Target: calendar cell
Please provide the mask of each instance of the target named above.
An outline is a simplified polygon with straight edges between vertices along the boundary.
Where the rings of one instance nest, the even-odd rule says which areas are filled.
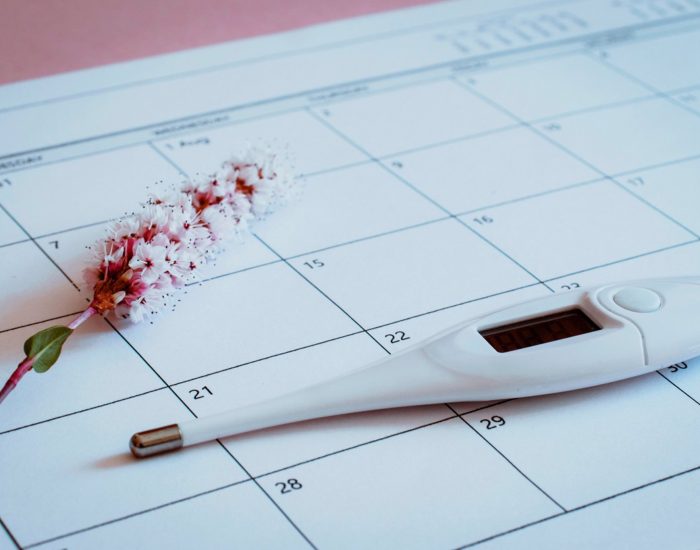
[[[620,526],[629,525],[635,528],[625,529],[625,545],[629,548],[652,550],[656,548],[691,548],[695,546],[700,533],[696,519],[696,511],[700,503],[700,472],[694,471],[597,504],[523,529],[517,529],[479,545],[482,550],[516,550],[524,548],[537,548],[541,550],[557,550],[563,548],[578,550],[619,547],[619,532],[614,528],[601,528],[602,525]],[[658,503],[669,503],[664,506]]]
[[[206,416],[270,399],[345,373],[387,355],[385,351],[364,332],[359,333],[289,352],[213,374],[178,383],[173,388],[178,394],[198,416]]]
[[[31,235],[38,236],[111,219],[130,213],[148,198],[148,194],[179,183],[182,178],[179,172],[147,145],[140,145],[92,155],[35,168],[12,174],[13,184],[3,191],[3,204],[8,210]]]
[[[379,547],[423,548],[428,547],[451,547],[475,541],[508,528],[514,523],[526,523],[558,513],[560,509],[511,466],[459,419],[452,419],[388,439],[266,476],[259,481],[319,547],[331,546],[336,548]]]
[[[607,59],[611,65],[618,67],[658,90],[667,91],[688,87],[700,84],[700,60],[695,52],[700,51],[700,33],[697,29],[645,41],[618,45],[606,50]]]
[[[93,318],[87,322],[81,330],[73,334],[65,344],[59,361],[47,372],[40,375],[28,375],[22,381],[21,385],[3,404],[4,413],[0,418],[0,432],[39,422],[104,404],[163,387],[163,383],[103,319]],[[67,317],[46,323],[0,333],[0,378],[5,379],[11,374],[21,359],[22,342],[41,329],[58,324],[67,324],[73,317]],[[31,395],[33,399],[24,399],[25,395]],[[44,404],[40,407],[36,406],[37,401]]]
[[[466,140],[391,158],[386,162],[397,173],[452,213],[460,213],[557,189],[574,184],[599,178],[599,174],[527,129],[519,128],[473,139]],[[494,154],[508,158],[508,162],[493,162]]]
[[[696,87],[677,93],[669,95],[676,102],[700,115],[700,87]]]
[[[65,315],[85,309],[86,304],[64,275],[41,252],[33,242],[25,242],[0,248],[0,264],[3,268],[0,272],[0,288],[8,289],[13,291],[0,294],[0,310],[3,314],[0,318],[0,331]]]
[[[240,484],[170,505],[145,514],[140,514],[116,523],[60,540],[59,545],[74,550],[90,550],[98,547],[104,550],[120,550],[126,547],[134,547],[135,541],[149,541],[161,547],[176,548],[205,548],[216,550],[235,548],[308,548],[308,544],[285,517],[271,505],[268,499],[252,481]],[[209,526],[212,516],[218,519],[215,525]]]
[[[192,417],[173,394],[165,390],[38,425],[34,427],[0,435],[0,483],[3,488],[0,504],[0,516],[12,526],[13,533],[23,546],[98,524],[246,479],[246,475],[217,443],[211,443],[149,461],[135,461],[128,451],[127,444],[132,433],[147,426],[156,426],[184,420]],[[88,438],[90,445],[66,445],[65,440],[69,433],[71,438]]]
[[[539,130],[607,175],[614,175],[698,155],[700,154],[700,118],[665,99],[653,99],[545,121],[535,125]]]
[[[656,373],[641,377],[594,388],[534,398],[515,400],[467,415],[467,421],[535,482],[568,510],[697,466],[700,444],[696,439],[684,437],[681,433],[692,433],[700,429],[700,411],[698,405]]]
[[[191,176],[209,174],[216,171],[222,162],[234,153],[245,150],[249,145],[273,144],[277,148],[289,154],[298,174],[307,174],[366,160],[365,156],[310,115],[303,111],[267,116],[248,121],[237,122],[226,126],[175,138],[170,138],[156,142],[158,148]]]
[[[528,121],[570,112],[593,108],[604,105],[627,101],[651,95],[649,90],[589,57],[582,54],[575,54],[480,72],[471,77],[462,79],[466,85],[502,106],[520,118]]]
[[[393,409],[313,420],[301,423],[292,424],[223,440],[224,444],[230,449],[252,475],[261,475],[296,464],[328,456],[344,450],[365,445],[372,445],[387,437],[417,429],[432,423],[441,421],[453,415],[452,411],[441,405]]]
[[[134,325],[124,321],[118,325],[126,338],[170,384],[233,366],[356,332],[360,329],[341,311],[300,276],[281,262],[206,282],[199,286],[190,287],[177,306],[175,313],[165,312],[160,315],[157,323]],[[171,341],[171,345],[163,345],[163,341]]]
[[[548,280],[667,247],[692,241],[696,238],[685,229],[677,225],[612,182],[605,181],[590,184],[483,211],[462,217],[468,224],[535,274],[541,279]],[[485,216],[493,221],[487,224],[478,222]]]
[[[309,178],[304,200],[276,214],[273,223],[264,224],[257,229],[257,233],[282,256],[287,257],[300,254],[445,217],[445,213],[381,167],[375,163],[333,172]],[[361,212],[362,224],[356,222]]]
[[[317,108],[315,112],[373,156],[382,156],[468,136],[515,124],[511,119],[485,102],[469,93],[456,83],[449,81],[436,81],[374,94]]]
[[[292,264],[342,307],[365,328],[371,328],[511,289],[527,286],[536,282],[532,277],[495,249],[457,221],[450,219],[330,250],[311,256],[304,256],[292,260]],[[318,267],[314,260],[324,265]]]
[[[696,234],[700,234],[700,221],[697,210],[696,205],[700,204],[700,158],[689,161],[676,163],[643,171],[629,173],[619,179],[628,189],[649,202],[673,219],[679,222]]]

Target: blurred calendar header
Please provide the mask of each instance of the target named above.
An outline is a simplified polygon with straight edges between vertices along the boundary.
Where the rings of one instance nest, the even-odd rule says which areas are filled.
[[[22,83],[0,87],[0,126],[11,130],[0,135],[0,172],[57,157],[54,149],[61,146],[62,154],[69,154],[74,143],[97,150],[165,135],[176,135],[201,127],[215,126],[253,116],[365,93],[412,81],[500,66],[547,53],[585,51],[644,37],[650,37],[672,24],[685,26],[700,16],[700,7],[693,2],[595,0],[587,2],[565,0],[528,5],[521,2],[504,3],[494,12],[491,3],[460,1],[412,9],[425,21],[416,26],[416,17],[401,19],[392,14],[381,14],[349,24],[331,23],[314,29],[200,49],[42,79],[44,84]],[[295,39],[297,32],[305,32],[302,43]],[[195,106],[189,99],[194,94],[198,99]],[[259,73],[275,77],[259,79]],[[335,25],[343,31],[335,34]]]

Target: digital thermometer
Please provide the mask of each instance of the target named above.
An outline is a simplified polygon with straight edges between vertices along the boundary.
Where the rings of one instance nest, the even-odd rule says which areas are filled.
[[[343,375],[276,398],[208,417],[138,433],[132,437],[130,446],[134,456],[143,457],[218,438],[274,426],[316,418],[370,410],[450,402],[493,400],[530,396],[584,388],[636,376],[700,355],[700,278],[683,278],[646,280],[575,290],[522,303],[455,326],[401,352]]]

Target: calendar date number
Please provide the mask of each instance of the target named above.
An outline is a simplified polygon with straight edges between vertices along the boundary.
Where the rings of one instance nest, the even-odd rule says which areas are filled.
[[[282,494],[287,494],[292,492],[298,490],[302,489],[303,485],[295,478],[291,478],[285,481],[275,483],[275,486],[280,488],[279,493]]]
[[[479,422],[485,425],[486,429],[489,430],[495,429],[503,426],[506,424],[506,420],[502,417],[495,414],[493,417],[481,419]]]

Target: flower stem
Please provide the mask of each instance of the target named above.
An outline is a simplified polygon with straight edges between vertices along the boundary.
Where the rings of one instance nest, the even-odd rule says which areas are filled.
[[[32,368],[33,362],[33,358],[26,357],[18,366],[0,391],[0,404],[16,386],[21,378]]]
[[[74,319],[67,326],[71,329],[75,329],[92,316],[97,313],[97,310],[91,305]]]
[[[34,357],[25,357],[19,364],[0,391],[0,404],[11,393],[25,374],[31,370],[34,362]],[[72,330],[76,328],[92,316],[98,312],[94,307],[90,306],[66,326]]]

